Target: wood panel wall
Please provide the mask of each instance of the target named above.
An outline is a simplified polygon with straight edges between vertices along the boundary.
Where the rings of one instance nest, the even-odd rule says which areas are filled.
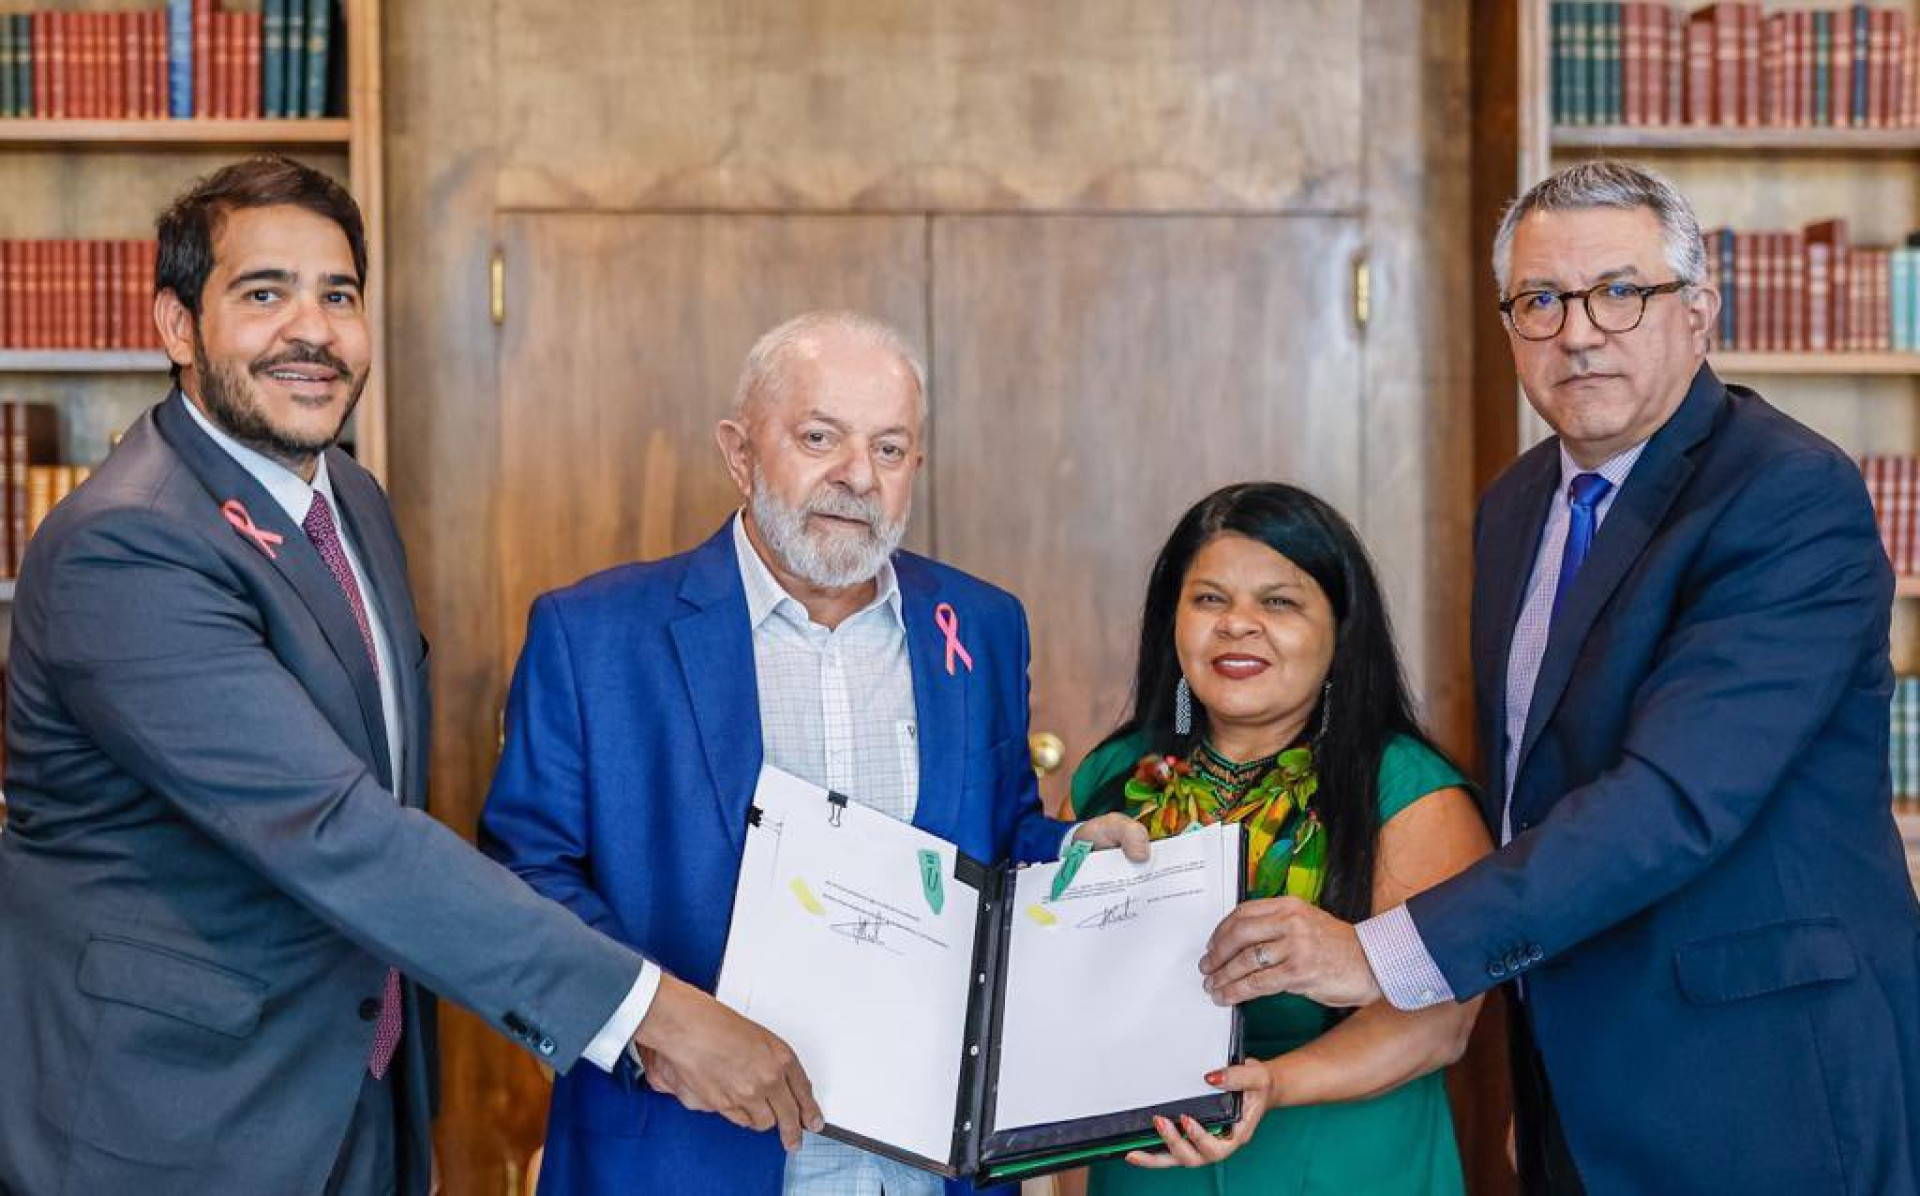
[[[921,543],[966,565],[1003,525],[961,516],[975,494],[1006,500],[1001,482],[1038,470],[1053,481],[1110,467],[1109,453],[1080,450],[1046,379],[1069,372],[1077,425],[1094,418],[1101,361],[1119,352],[1243,443],[1217,467],[1305,478],[1353,517],[1378,559],[1413,682],[1443,743],[1468,747],[1465,605],[1472,448],[1468,290],[1468,5],[1407,0],[983,0],[965,5],[895,0],[645,0],[616,4],[575,0],[415,0],[386,7],[387,201],[391,488],[407,538],[435,673],[434,809],[471,835],[495,759],[498,712],[530,595],[586,560],[506,529],[589,527],[595,554],[649,555],[686,545],[727,497],[703,442],[749,340],[803,293],[874,306],[930,342],[936,424]],[[545,1084],[532,1062],[458,1011],[448,1011],[441,1148],[449,1192],[493,1194],[513,1183],[544,1121]],[[618,248],[633,294],[614,311],[581,311],[605,353],[555,355],[509,308],[504,329],[489,319],[489,255],[504,245],[510,293],[544,309],[563,303],[568,278],[516,274],[516,264],[567,251],[568,238]],[[1194,298],[1143,338],[1087,337],[1066,353],[1018,310],[1033,276],[1062,296],[1134,287],[1143,310]],[[1455,1091],[1476,1189],[1496,1192],[1503,1115],[1496,1060],[1480,1059]],[[942,429],[947,386],[1052,424],[1021,457]],[[605,453],[558,478],[539,449],[554,395],[599,394]],[[1010,581],[1090,567],[1058,527]],[[610,470],[635,498],[631,511],[572,505],[568,485],[601,485]],[[1359,329],[1343,279],[1362,254],[1372,268],[1371,320]],[[1149,490],[1167,509],[1132,549],[1150,549],[1191,494]],[[1319,311],[1275,303],[1297,269],[1310,275]],[[1141,580],[1111,602],[1127,636]],[[1086,725],[1125,695],[1089,695]]]

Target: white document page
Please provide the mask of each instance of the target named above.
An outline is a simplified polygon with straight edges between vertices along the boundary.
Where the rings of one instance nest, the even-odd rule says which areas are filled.
[[[1215,1005],[1204,991],[1198,963],[1210,934],[1238,902],[1239,826],[1216,825],[1153,843],[1149,862],[1134,865],[1116,848],[1091,853],[1058,901],[1048,896],[1059,864],[1026,867],[1017,873],[1008,955],[996,1101],[993,1132],[1170,1104],[1214,1093],[1201,1076],[1230,1062],[1232,1009]]]
[[[795,1050],[825,1117],[835,1127],[944,1164],[951,1159],[979,893],[955,880],[956,848],[917,828],[856,804],[831,806],[825,789],[765,766],[754,797],[761,823],[749,829],[717,998],[778,1035]],[[937,912],[921,877],[920,851],[937,854],[942,900]]]

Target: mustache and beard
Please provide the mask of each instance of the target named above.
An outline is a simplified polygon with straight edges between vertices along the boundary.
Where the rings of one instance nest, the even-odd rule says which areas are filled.
[[[887,520],[877,494],[857,496],[830,484],[822,485],[800,505],[789,504],[768,486],[757,462],[753,465],[750,507],[757,528],[788,571],[808,583],[824,589],[840,589],[872,580],[902,541],[910,510],[903,510],[897,519]],[[832,526],[812,531],[808,521],[811,515],[825,515],[858,521],[865,527]]]
[[[195,369],[200,382],[201,398],[213,420],[241,443],[290,468],[299,469],[339,439],[340,434],[357,407],[371,371],[356,376],[340,358],[318,346],[296,344],[284,353],[254,360],[242,368],[225,363],[216,365],[209,359],[200,331],[195,327],[193,345]],[[321,365],[349,381],[349,396],[338,421],[327,434],[306,434],[274,425],[264,405],[255,394],[251,379],[283,366],[294,364]]]

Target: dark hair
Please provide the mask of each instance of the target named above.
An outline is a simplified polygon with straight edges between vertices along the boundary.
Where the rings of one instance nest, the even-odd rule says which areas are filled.
[[[213,242],[223,219],[230,211],[275,206],[295,206],[334,221],[347,237],[358,282],[365,287],[368,266],[363,218],[356,202],[345,188],[325,174],[283,155],[258,155],[231,164],[202,179],[168,206],[156,222],[158,245],[155,292],[170,290],[196,319],[200,316],[203,291],[214,266]]]
[[[1315,753],[1320,782],[1315,803],[1328,835],[1327,877],[1321,905],[1332,913],[1351,922],[1371,915],[1378,832],[1378,769],[1386,746],[1400,734],[1432,746],[1414,717],[1379,587],[1369,558],[1352,526],[1325,502],[1302,489],[1279,483],[1244,483],[1217,490],[1186,512],[1161,550],[1151,572],[1143,611],[1131,715],[1107,740],[1144,732],[1153,753],[1187,755],[1206,730],[1206,715],[1196,702],[1191,734],[1177,737],[1173,728],[1174,690],[1181,675],[1175,646],[1175,621],[1185,577],[1201,548],[1221,534],[1234,533],[1271,547],[1313,578],[1329,598],[1337,634],[1329,671],[1330,693],[1306,724],[1312,736],[1327,719]]]

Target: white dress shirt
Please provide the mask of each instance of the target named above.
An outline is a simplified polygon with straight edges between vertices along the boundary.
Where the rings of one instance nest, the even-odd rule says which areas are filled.
[[[910,821],[916,808],[919,777],[918,730],[901,597],[892,563],[882,564],[873,601],[831,630],[812,621],[801,603],[784,590],[751,543],[740,516],[733,523],[734,548],[745,589],[752,637],[765,762],[903,821]],[[786,1196],[937,1196],[944,1188],[937,1177],[810,1132],[799,1150],[788,1158],[783,1186]]]

